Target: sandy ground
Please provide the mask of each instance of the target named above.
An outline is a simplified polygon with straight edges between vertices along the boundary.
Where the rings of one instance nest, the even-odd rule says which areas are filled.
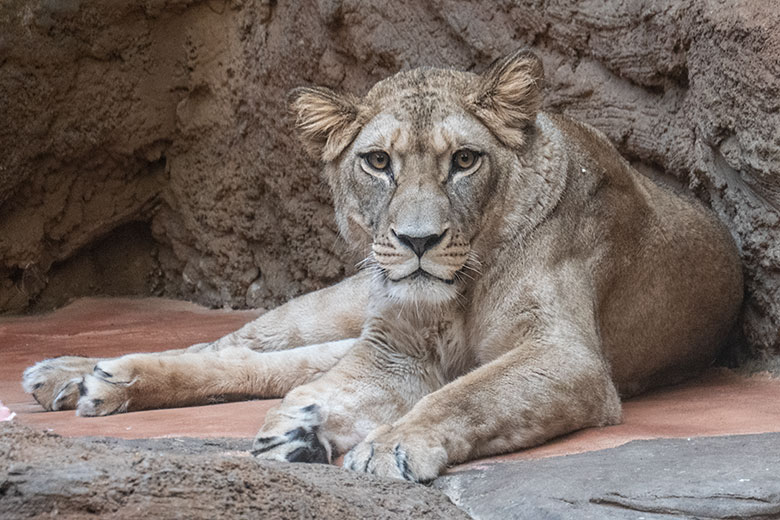
[[[131,352],[165,350],[213,339],[233,330],[257,316],[258,312],[209,310],[191,303],[162,299],[108,299],[88,298],[48,315],[0,318],[0,340],[2,359],[0,366],[0,399],[16,412],[20,423],[66,436],[99,435],[126,438],[173,437],[223,437],[252,438],[262,424],[265,413],[277,400],[266,400],[221,404],[199,407],[146,411],[99,418],[79,418],[72,411],[46,412],[21,388],[20,381],[23,369],[41,359],[61,355],[113,356]],[[670,438],[758,433],[780,431],[780,380],[762,374],[747,378],[724,369],[713,369],[683,385],[657,390],[624,403],[624,422],[618,426],[577,432],[534,449],[490,460],[510,458],[536,458],[613,447],[632,440],[662,437]]]

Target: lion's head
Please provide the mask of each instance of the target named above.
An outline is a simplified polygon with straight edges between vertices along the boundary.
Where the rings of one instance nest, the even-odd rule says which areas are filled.
[[[376,84],[364,98],[337,94],[325,88],[304,88],[296,91],[293,106],[302,140],[309,153],[325,162],[325,173],[332,190],[340,232],[351,245],[371,246],[367,264],[374,266],[389,296],[395,299],[434,303],[452,300],[478,267],[478,253],[472,245],[482,230],[482,215],[502,186],[501,177],[515,170],[518,154],[525,144],[540,104],[541,62],[535,55],[521,50],[495,63],[482,75],[453,71],[422,68],[400,73]]]

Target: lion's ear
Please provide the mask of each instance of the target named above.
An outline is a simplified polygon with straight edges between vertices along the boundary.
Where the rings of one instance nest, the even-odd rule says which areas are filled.
[[[296,125],[301,139],[307,152],[314,158],[327,162],[334,160],[349,144],[356,135],[360,128],[358,121],[359,108],[357,99],[348,95],[340,95],[324,87],[296,88],[292,93],[291,109],[296,114]]]
[[[470,95],[468,101],[474,112],[494,133],[506,145],[515,148],[524,145],[527,126],[532,124],[541,105],[542,99],[541,88],[544,74],[541,59],[529,50],[519,50],[495,62],[480,78],[476,91]]]

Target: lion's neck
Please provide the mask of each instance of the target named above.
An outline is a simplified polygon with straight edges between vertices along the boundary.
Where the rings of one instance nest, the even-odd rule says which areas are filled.
[[[558,129],[545,114],[540,113],[536,122],[537,131],[530,146],[530,150],[524,154],[515,171],[503,176],[501,184],[496,188],[501,197],[499,203],[492,206],[491,211],[486,212],[476,246],[480,254],[483,269],[489,269],[490,264],[507,248],[514,250],[521,249],[525,239],[553,213],[560,202],[567,184],[568,159],[561,145],[562,138]]]

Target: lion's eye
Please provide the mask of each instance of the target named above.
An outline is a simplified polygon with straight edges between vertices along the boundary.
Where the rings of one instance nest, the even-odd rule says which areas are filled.
[[[478,157],[477,153],[471,150],[466,149],[457,150],[453,155],[452,161],[453,169],[458,170],[466,170],[472,167],[475,163]]]
[[[366,160],[371,167],[372,168],[379,171],[383,171],[389,168],[390,164],[390,157],[386,152],[382,151],[377,151],[375,152],[369,152],[365,157]]]

